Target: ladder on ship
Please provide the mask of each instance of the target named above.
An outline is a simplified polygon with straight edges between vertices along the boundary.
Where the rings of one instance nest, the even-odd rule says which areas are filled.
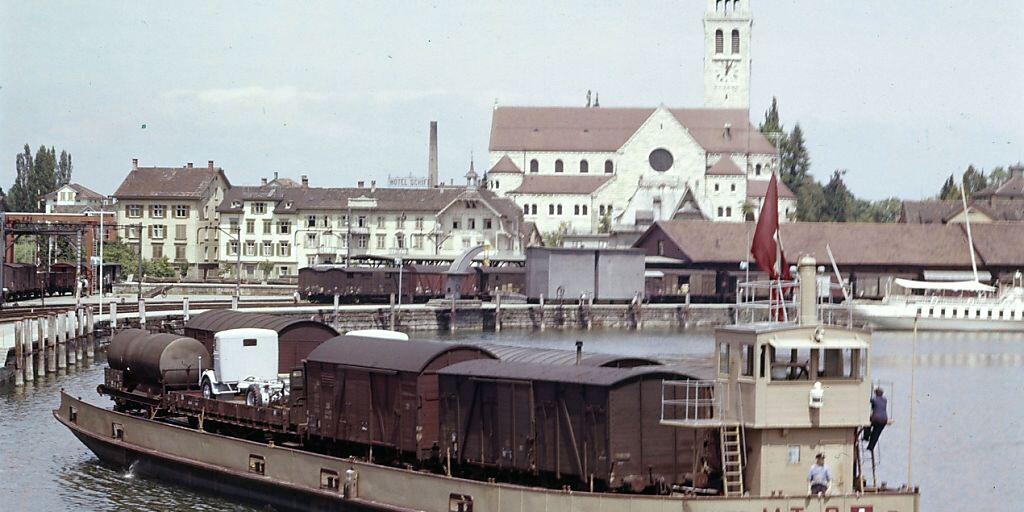
[[[868,428],[862,427],[856,431],[856,459],[858,483],[860,491],[871,490],[877,487],[877,471],[879,446],[876,443],[875,450],[867,450],[867,443],[863,440],[863,436]]]
[[[743,472],[744,468],[743,439],[744,429],[742,424],[722,426],[720,430],[720,440],[722,459],[722,463],[724,495],[728,497],[742,496],[744,491]]]

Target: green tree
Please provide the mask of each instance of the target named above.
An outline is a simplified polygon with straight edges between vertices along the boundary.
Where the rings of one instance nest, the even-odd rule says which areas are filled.
[[[7,198],[2,186],[0,186],[0,211],[7,211]]]
[[[993,168],[988,175],[988,186],[993,187],[998,187],[1007,181],[1011,175],[1003,166],[998,166]]]
[[[274,268],[274,264],[268,260],[264,260],[258,264],[258,268],[262,273],[264,281],[271,278],[271,274]]]
[[[755,217],[756,212],[756,208],[754,203],[749,200],[745,200],[741,205],[741,213],[745,221],[753,221]]]
[[[806,182],[805,178],[810,176],[810,167],[811,163],[801,126],[797,123],[790,134],[784,140],[781,146],[782,151],[781,158],[781,180],[795,193],[799,194],[799,188]]]
[[[771,105],[765,113],[764,119],[759,127],[759,131],[763,134],[767,135],[770,139],[775,134],[779,134],[784,132],[779,115],[777,102],[777,98],[773,97]]]
[[[47,149],[45,146],[41,145],[36,152],[28,182],[32,203],[32,211],[39,211],[39,201],[41,196],[53,191],[57,188],[56,181],[56,157],[53,148]]]
[[[814,222],[823,220],[825,198],[823,188],[820,183],[808,176],[801,185],[797,194],[797,208],[796,219],[800,221],[809,222]]]
[[[56,188],[66,185],[71,182],[72,176],[72,171],[73,167],[71,154],[62,149],[60,154],[56,169]]]
[[[169,277],[173,277],[177,275],[177,271],[173,265],[169,261],[166,257],[160,257],[143,261],[143,274],[148,277],[158,277],[162,278]]]
[[[946,200],[951,200],[960,199],[961,195],[959,186],[957,185],[953,175],[950,175],[944,183],[939,194],[939,199]]]
[[[25,144],[23,152],[18,154],[16,158],[16,172],[14,184],[11,186],[8,199],[9,203],[10,211],[21,212],[35,212],[35,202],[30,198],[29,182],[29,178],[32,173],[33,161],[31,150],[28,144]]]
[[[837,169],[833,173],[828,183],[823,187],[824,203],[822,210],[823,216],[822,220],[836,222],[845,222],[851,219],[854,206],[855,198],[844,182],[843,177],[847,171]]]
[[[564,242],[564,238],[569,232],[569,222],[562,222],[556,230],[546,233],[542,235],[544,246],[549,247],[562,247]]]
[[[969,165],[963,174],[962,179],[965,194],[969,197],[973,197],[975,194],[988,186],[988,182],[985,173],[976,169],[973,165]]]
[[[601,215],[599,219],[598,232],[601,233],[609,233],[611,229],[611,216],[610,212],[606,212],[605,214]]]

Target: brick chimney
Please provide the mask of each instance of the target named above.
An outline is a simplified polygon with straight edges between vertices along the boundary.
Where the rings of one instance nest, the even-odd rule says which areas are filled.
[[[191,169],[193,168],[193,162],[187,162],[186,168]]]
[[[266,177],[262,177],[264,178],[261,178],[261,185],[265,185],[264,186],[268,184],[268,180]]]
[[[374,192],[376,187],[376,182],[375,180],[371,180],[370,189],[371,192]]]
[[[138,168],[138,158],[133,158],[131,159],[132,163],[132,168],[133,170],[137,170]]]
[[[273,174],[274,178],[274,180],[278,180],[279,176],[279,174],[276,170]]]
[[[214,161],[212,160],[208,160],[208,168],[210,169],[214,169]]]
[[[437,121],[431,121],[430,124],[429,145],[428,168],[428,186],[432,188],[438,186],[438,162]]]
[[[357,184],[357,188],[364,188],[365,181],[358,181]]]
[[[308,175],[304,174],[303,174],[300,179],[301,179],[301,183],[302,187],[307,187],[309,186],[309,182]]]

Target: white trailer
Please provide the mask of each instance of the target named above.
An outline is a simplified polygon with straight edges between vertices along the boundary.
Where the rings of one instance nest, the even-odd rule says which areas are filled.
[[[278,332],[269,329],[247,328],[240,328],[217,332],[214,336],[213,368],[203,370],[200,380],[203,396],[207,398],[215,398],[221,395],[235,395],[244,394],[248,405],[264,405],[278,400],[287,394],[285,383],[278,376]]]

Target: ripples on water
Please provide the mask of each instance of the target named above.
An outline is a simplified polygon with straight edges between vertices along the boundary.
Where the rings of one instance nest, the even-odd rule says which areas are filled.
[[[873,378],[894,383],[891,399],[896,423],[885,430],[881,442],[880,479],[896,485],[907,480],[906,460],[909,432],[910,370],[916,360],[916,389],[913,480],[922,488],[922,510],[1024,510],[1024,498],[1019,494],[1024,445],[1024,335],[1008,334],[922,333],[918,339],[918,358],[913,357],[911,333],[875,333],[871,359]],[[134,476],[130,472],[107,468],[50,415],[58,404],[61,387],[96,404],[110,403],[94,391],[102,379],[103,356],[97,362],[58,378],[51,376],[24,389],[0,388],[0,510],[95,511],[152,510],[250,511],[258,510],[183,488]],[[574,350],[575,340],[584,340],[584,351],[652,357],[711,370],[713,332],[706,330],[677,331],[651,329],[639,332],[597,329],[593,331],[505,331],[501,333],[459,333],[435,338]]]

